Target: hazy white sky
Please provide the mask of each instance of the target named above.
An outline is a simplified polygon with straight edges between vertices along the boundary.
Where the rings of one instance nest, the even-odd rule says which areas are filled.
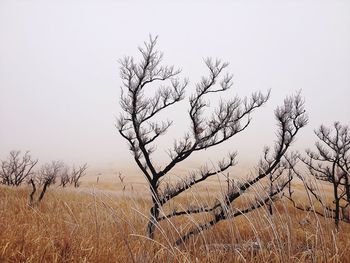
[[[246,96],[255,91],[272,89],[272,95],[268,104],[253,115],[253,122],[246,132],[229,141],[224,148],[216,148],[205,156],[194,156],[193,162],[208,156],[219,156],[232,148],[238,150],[241,163],[246,164],[257,159],[264,145],[273,145],[275,131],[274,108],[283,101],[284,96],[302,88],[310,118],[309,126],[301,131],[295,145],[296,149],[303,149],[314,144],[315,138],[312,131],[322,123],[330,126],[335,119],[350,125],[350,1],[134,1],[70,1],[0,0],[0,159],[5,158],[11,149],[31,150],[33,155],[43,161],[60,159],[70,163],[86,161],[92,165],[117,167],[133,163],[126,144],[115,128],[115,118],[120,112],[119,104],[120,84],[118,59],[126,55],[137,55],[137,46],[147,39],[149,33],[159,36],[158,48],[164,52],[166,63],[178,65],[183,69],[183,76],[190,77],[190,84],[186,94],[191,94],[194,84],[206,72],[202,58],[209,56],[221,58],[231,63],[229,69],[234,75],[234,87],[230,94]],[[173,128],[159,147],[159,158],[164,155],[164,151],[175,136],[183,134],[190,125],[183,117],[188,112],[187,100],[166,115],[176,120]]]

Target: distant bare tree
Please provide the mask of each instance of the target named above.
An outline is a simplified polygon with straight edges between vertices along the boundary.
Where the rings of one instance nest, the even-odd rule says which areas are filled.
[[[338,228],[340,219],[341,220],[350,222],[347,209],[349,209],[350,201],[350,134],[349,127],[341,124],[335,121],[333,130],[322,125],[320,127],[315,133],[319,140],[315,143],[316,151],[306,150],[306,157],[300,157],[300,160],[306,165],[311,176],[320,181],[329,183],[333,189],[333,198],[334,208],[324,200],[317,189],[308,181],[306,176],[302,176],[300,172],[294,170],[298,177],[303,180],[307,189],[318,202],[320,203],[327,214],[323,214],[321,210],[316,213],[326,216],[329,215],[334,218],[336,227]]]
[[[30,195],[30,204],[33,204],[34,202],[33,198],[35,193],[37,189],[36,185],[38,185],[42,187],[38,198],[38,202],[40,202],[44,197],[47,190],[50,185],[55,184],[57,178],[64,167],[64,163],[60,161],[52,161],[51,163],[47,163],[41,166],[41,167],[37,173],[31,178],[30,183],[32,185],[32,189],[33,189]]]
[[[63,166],[59,174],[60,182],[60,186],[64,187],[63,188],[72,181],[71,175],[69,171],[69,167],[67,165],[63,165]]]
[[[123,84],[120,104],[124,112],[119,118],[117,126],[120,133],[128,142],[132,153],[137,164],[149,183],[153,204],[150,210],[150,217],[147,229],[148,236],[153,239],[156,224],[161,220],[186,214],[205,212],[214,214],[215,219],[207,224],[200,226],[181,238],[177,243],[181,243],[191,236],[229,217],[223,205],[229,205],[253,185],[276,169],[298,130],[306,124],[302,100],[299,95],[295,97],[286,99],[284,106],[277,109],[275,113],[280,125],[279,140],[273,153],[267,152],[265,162],[261,162],[259,175],[226,194],[225,202],[216,204],[210,209],[197,208],[186,211],[175,211],[170,215],[160,216],[160,209],[171,200],[197,184],[216,174],[223,173],[235,164],[236,153],[228,153],[228,158],[220,161],[215,169],[210,169],[206,166],[175,184],[164,184],[162,180],[175,166],[189,157],[192,153],[208,149],[226,141],[247,128],[251,121],[250,114],[257,108],[261,107],[269,99],[269,94],[255,93],[249,98],[242,99],[235,97],[227,101],[221,101],[218,106],[211,115],[205,115],[204,109],[209,107],[209,103],[205,100],[208,94],[224,92],[232,87],[232,75],[227,74],[220,78],[228,64],[218,60],[206,59],[205,63],[209,71],[209,76],[203,77],[200,82],[196,84],[196,91],[189,99],[189,115],[191,122],[191,129],[185,134],[183,138],[175,141],[173,148],[169,150],[170,162],[162,168],[150,158],[155,149],[155,143],[158,137],[166,133],[172,122],[167,120],[160,123],[152,120],[161,112],[185,98],[185,89],[188,84],[187,80],[180,81],[179,77],[180,71],[172,66],[161,66],[162,54],[155,49],[157,38],[150,38],[143,48],[139,48],[141,55],[141,60],[136,63],[132,57],[126,57],[120,61]],[[146,97],[145,89],[157,82],[168,83],[168,86],[161,86],[152,97]],[[281,190],[276,186],[276,190],[271,192],[271,197]],[[258,204],[259,208],[265,201]]]
[[[125,176],[121,174],[123,173],[119,172],[118,175],[118,177],[122,186],[122,191],[124,192],[126,189],[126,184],[124,182]]]
[[[22,157],[20,151],[11,151],[7,160],[1,162],[0,179],[2,184],[16,186],[20,185],[33,174],[33,167],[37,164],[38,160],[37,159],[33,160],[29,152],[25,152]]]
[[[80,181],[81,177],[83,177],[86,173],[87,167],[87,163],[84,163],[86,164],[80,166],[77,168],[73,167],[71,178],[71,182],[76,188],[80,186]]]

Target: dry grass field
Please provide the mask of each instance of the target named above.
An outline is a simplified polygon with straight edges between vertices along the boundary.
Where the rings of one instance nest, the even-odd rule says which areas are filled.
[[[150,205],[149,194],[144,190],[98,190],[91,182],[78,189],[68,188],[64,189],[54,186],[50,188],[42,203],[34,207],[28,206],[29,187],[0,187],[0,262],[350,262],[350,224],[341,223],[339,233],[335,232],[333,220],[318,217],[312,213],[302,212],[292,207],[289,201],[280,200],[275,202],[274,215],[270,216],[264,207],[246,215],[222,222],[210,229],[192,238],[184,245],[177,247],[172,244],[180,235],[205,219],[210,215],[194,216],[187,216],[175,220],[162,222],[157,229],[155,240],[149,240],[145,235],[148,213],[147,209]],[[203,201],[207,195],[213,195],[213,191],[207,192],[203,191],[200,195],[190,194],[176,201],[185,207],[198,201],[197,197]]]

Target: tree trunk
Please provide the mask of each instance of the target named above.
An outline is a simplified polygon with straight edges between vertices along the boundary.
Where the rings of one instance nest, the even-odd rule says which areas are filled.
[[[156,224],[158,223],[159,211],[159,207],[157,202],[155,198],[153,197],[152,196],[153,205],[151,209],[150,210],[150,216],[149,221],[147,227],[147,234],[149,238],[154,239],[154,235]]]
[[[36,187],[33,179],[31,179],[30,182],[32,186],[32,191],[30,195],[30,205],[31,207],[34,203],[34,195],[36,191]]]
[[[268,205],[269,214],[272,216],[273,214],[272,206],[272,202],[270,201]]]
[[[44,187],[43,185],[43,190],[42,190],[38,200],[40,202],[43,198],[46,192],[47,188],[49,184],[50,183],[45,182]]]
[[[270,187],[269,191],[270,199],[273,192],[273,188],[272,173],[269,177],[270,183]],[[268,207],[269,213],[272,217],[273,214],[272,201],[271,199],[269,203],[268,202]]]
[[[156,226],[158,222],[159,216],[159,204],[158,185],[158,180],[156,179],[150,182],[150,190],[152,194],[152,202],[153,204],[150,210],[150,216],[147,227],[147,236],[152,239],[154,239],[154,234]]]
[[[345,185],[344,187],[345,189],[347,202],[350,203],[350,188],[349,177],[346,173],[345,176]]]
[[[338,195],[338,186],[335,182],[333,186],[334,190],[334,194],[335,208],[335,224],[337,231],[339,230],[339,226],[340,212],[340,201]]]

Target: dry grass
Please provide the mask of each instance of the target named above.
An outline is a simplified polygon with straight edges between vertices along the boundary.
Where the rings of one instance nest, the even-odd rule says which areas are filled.
[[[0,262],[282,262],[350,262],[350,224],[340,224],[340,233],[336,233],[332,221],[296,210],[286,202],[278,201],[275,208],[275,213],[271,218],[264,208],[247,215],[223,222],[200,235],[193,238],[182,247],[173,247],[173,242],[182,233],[205,219],[203,216],[188,217],[161,223],[155,241],[149,240],[144,236],[148,213],[149,199],[142,198],[148,194],[140,191],[126,195],[100,191],[51,188],[40,205],[34,208],[27,206],[29,189],[21,188],[0,187]],[[188,196],[178,201],[185,206],[196,201],[194,196]],[[299,224],[303,220],[305,225]]]

